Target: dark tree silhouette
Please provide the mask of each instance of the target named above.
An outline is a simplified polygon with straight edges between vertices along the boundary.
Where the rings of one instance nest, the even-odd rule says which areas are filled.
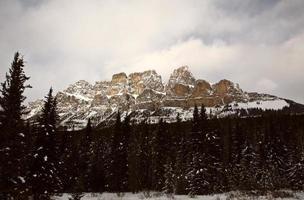
[[[30,78],[25,75],[24,68],[24,61],[18,52],[16,52],[8,74],[7,72],[5,81],[1,83],[0,94],[1,92],[0,101],[0,160],[1,164],[0,171],[0,189],[3,193],[4,198],[9,198],[10,195],[13,198],[22,198],[28,190],[26,180],[27,182],[27,151],[27,132],[22,115],[25,114],[25,106],[22,105],[26,98],[23,94],[26,88],[30,88],[30,85],[25,85],[25,82]]]
[[[55,140],[56,132],[56,103],[54,98],[52,94],[52,87],[48,94],[45,98],[44,105],[41,116],[39,120],[40,127],[39,128],[38,135],[36,143],[35,148],[32,155],[31,178],[32,191],[34,195],[34,199],[49,199],[51,194],[61,191],[62,187],[62,182],[59,176],[59,170],[60,166],[58,158],[56,154],[56,144]]]

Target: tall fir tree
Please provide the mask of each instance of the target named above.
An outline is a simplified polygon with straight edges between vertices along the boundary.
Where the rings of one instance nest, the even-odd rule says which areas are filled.
[[[182,127],[181,120],[179,114],[177,115],[176,124],[176,131],[173,133],[175,134],[179,137],[177,141],[176,148],[175,157],[176,155],[175,162],[174,173],[176,181],[176,194],[185,194],[186,192],[186,187],[187,179],[186,181],[187,157],[187,145],[188,147],[187,141],[188,139],[186,134]]]
[[[25,89],[32,86],[24,84],[30,78],[25,75],[24,68],[24,61],[22,56],[20,56],[19,52],[16,52],[8,74],[7,72],[5,81],[1,83],[0,94],[0,160],[1,164],[0,171],[1,180],[0,181],[0,190],[2,191],[4,198],[17,198],[22,199],[22,196],[27,196],[24,194],[28,191],[27,176],[26,178],[27,170],[27,151],[26,143],[27,137],[25,129],[25,125],[22,116],[25,112],[25,107],[23,103],[26,98],[24,94]]]
[[[48,94],[45,98],[44,105],[39,121],[40,126],[34,151],[32,156],[31,175],[31,183],[33,195],[34,199],[50,199],[50,195],[54,193],[60,192],[62,188],[62,182],[59,176],[60,162],[56,154],[56,144],[55,140],[56,134],[56,126],[57,122],[56,117],[56,103],[52,93],[53,91],[51,87]]]
[[[164,179],[164,185],[163,190],[167,195],[171,196],[175,194],[176,190],[176,177],[174,173],[173,166],[173,165],[172,161],[168,158],[164,167],[165,168]]]
[[[120,112],[118,112],[115,125],[112,146],[112,151],[111,172],[110,189],[114,192],[124,192],[127,190],[128,186],[128,174],[127,176],[128,168],[127,158],[128,144],[128,137],[129,133],[124,134],[126,133],[123,132],[130,128],[128,128],[130,122],[128,117],[125,118],[124,125],[121,121],[121,117]]]
[[[94,153],[92,135],[92,130],[91,121],[92,120],[88,119],[87,125],[82,138],[81,139],[80,147],[79,152],[79,160],[80,164],[79,168],[80,172],[78,179],[78,188],[79,192],[92,192],[92,185],[91,181],[93,177],[92,171],[93,169],[93,163]]]
[[[141,135],[141,131],[139,130],[137,131],[132,131],[130,136],[128,150],[128,173],[129,181],[128,179],[129,186],[129,190],[134,193],[139,192],[142,187],[140,179],[141,169],[141,165],[144,161],[145,160],[140,160],[142,138],[140,137]],[[139,125],[140,128],[143,125]]]
[[[152,142],[152,160],[153,172],[152,181],[153,189],[156,190],[160,191],[163,189],[164,185],[164,175],[165,169],[166,159],[168,155],[168,145],[167,141],[169,138],[166,127],[166,123],[161,119],[159,123],[156,132],[155,130],[153,135]]]
[[[288,177],[291,188],[291,189],[298,190],[303,190],[304,188],[304,154],[303,152],[297,157],[299,158],[295,158],[295,155],[293,155],[293,159],[292,164],[288,170],[288,172],[287,177]]]

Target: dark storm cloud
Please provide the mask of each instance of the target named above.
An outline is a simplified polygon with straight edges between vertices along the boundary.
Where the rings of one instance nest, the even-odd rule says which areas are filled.
[[[282,0],[253,0],[255,1],[249,0],[231,0],[229,1],[215,0],[215,6],[219,9],[226,14],[238,17],[253,17],[267,11],[268,10],[273,8]]]
[[[304,85],[303,65],[304,61],[304,1],[300,0],[281,1],[275,0],[234,0],[226,1],[222,0],[188,1],[176,0],[160,1],[124,1],[76,0],[72,2],[65,0],[1,0],[0,5],[0,80],[2,80],[9,66],[15,51],[19,49],[27,62],[26,72],[31,76],[31,83],[33,87],[27,94],[31,100],[43,97],[50,86],[58,90],[64,89],[68,85],[80,79],[84,79],[93,83],[98,80],[110,79],[112,74],[122,71],[128,73],[153,68],[167,79],[173,69],[182,65],[189,65],[195,76],[215,82],[223,78],[228,78],[239,83],[245,90],[269,93],[296,100],[304,104],[304,94],[301,86]]]

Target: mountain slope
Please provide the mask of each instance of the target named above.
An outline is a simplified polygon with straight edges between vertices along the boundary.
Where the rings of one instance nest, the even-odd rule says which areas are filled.
[[[82,129],[86,124],[89,117],[95,126],[102,123],[106,123],[114,119],[118,110],[122,112],[122,117],[130,113],[134,122],[139,122],[147,119],[152,123],[156,123],[161,117],[168,122],[175,121],[178,112],[182,120],[187,120],[191,119],[194,105],[205,105],[208,112],[218,116],[224,116],[232,114],[237,114],[239,110],[255,108],[280,110],[281,109],[291,107],[303,108],[301,104],[297,104],[292,101],[266,94],[252,93],[245,92],[236,84],[228,80],[222,80],[212,85],[207,81],[199,79],[195,79],[187,66],[184,66],[174,70],[166,84],[163,83],[161,76],[157,74],[155,70],[150,70],[139,73],[139,72],[129,74],[128,76],[124,73],[114,74],[111,81],[103,81],[97,82],[93,85],[86,81],[82,80],[70,85],[67,89],[57,93],[58,105],[58,111],[60,118],[60,125],[72,129]],[[29,103],[28,108],[30,112],[25,118],[33,120],[38,116],[43,103],[40,99],[36,101]]]

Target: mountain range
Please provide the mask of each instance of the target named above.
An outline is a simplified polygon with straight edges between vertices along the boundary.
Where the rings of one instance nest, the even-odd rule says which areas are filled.
[[[149,123],[157,123],[161,118],[167,122],[175,122],[178,114],[182,121],[190,120],[192,118],[193,108],[195,105],[200,106],[203,104],[210,116],[215,116],[238,115],[240,110],[246,110],[254,108],[258,108],[264,110],[271,109],[275,110],[299,108],[303,112],[303,105],[294,102],[290,100],[267,94],[262,94],[254,92],[246,92],[241,89],[239,85],[225,79],[213,84],[201,79],[196,79],[190,71],[188,66],[183,66],[174,70],[170,76],[167,83],[163,83],[162,78],[155,70],[149,70],[142,72],[137,72],[129,74],[123,73],[113,74],[111,81],[98,81],[93,85],[86,81],[82,80],[70,85],[64,91],[59,91],[56,95],[58,103],[58,112],[60,119],[60,126],[70,129],[81,129],[86,126],[87,121],[90,117],[92,123],[96,126],[113,121],[118,111],[122,114],[122,118],[127,115],[131,115],[131,121],[138,123],[147,119]],[[31,120],[35,120],[42,110],[43,104],[43,100],[40,99],[28,104],[27,108],[29,112],[24,118]]]

